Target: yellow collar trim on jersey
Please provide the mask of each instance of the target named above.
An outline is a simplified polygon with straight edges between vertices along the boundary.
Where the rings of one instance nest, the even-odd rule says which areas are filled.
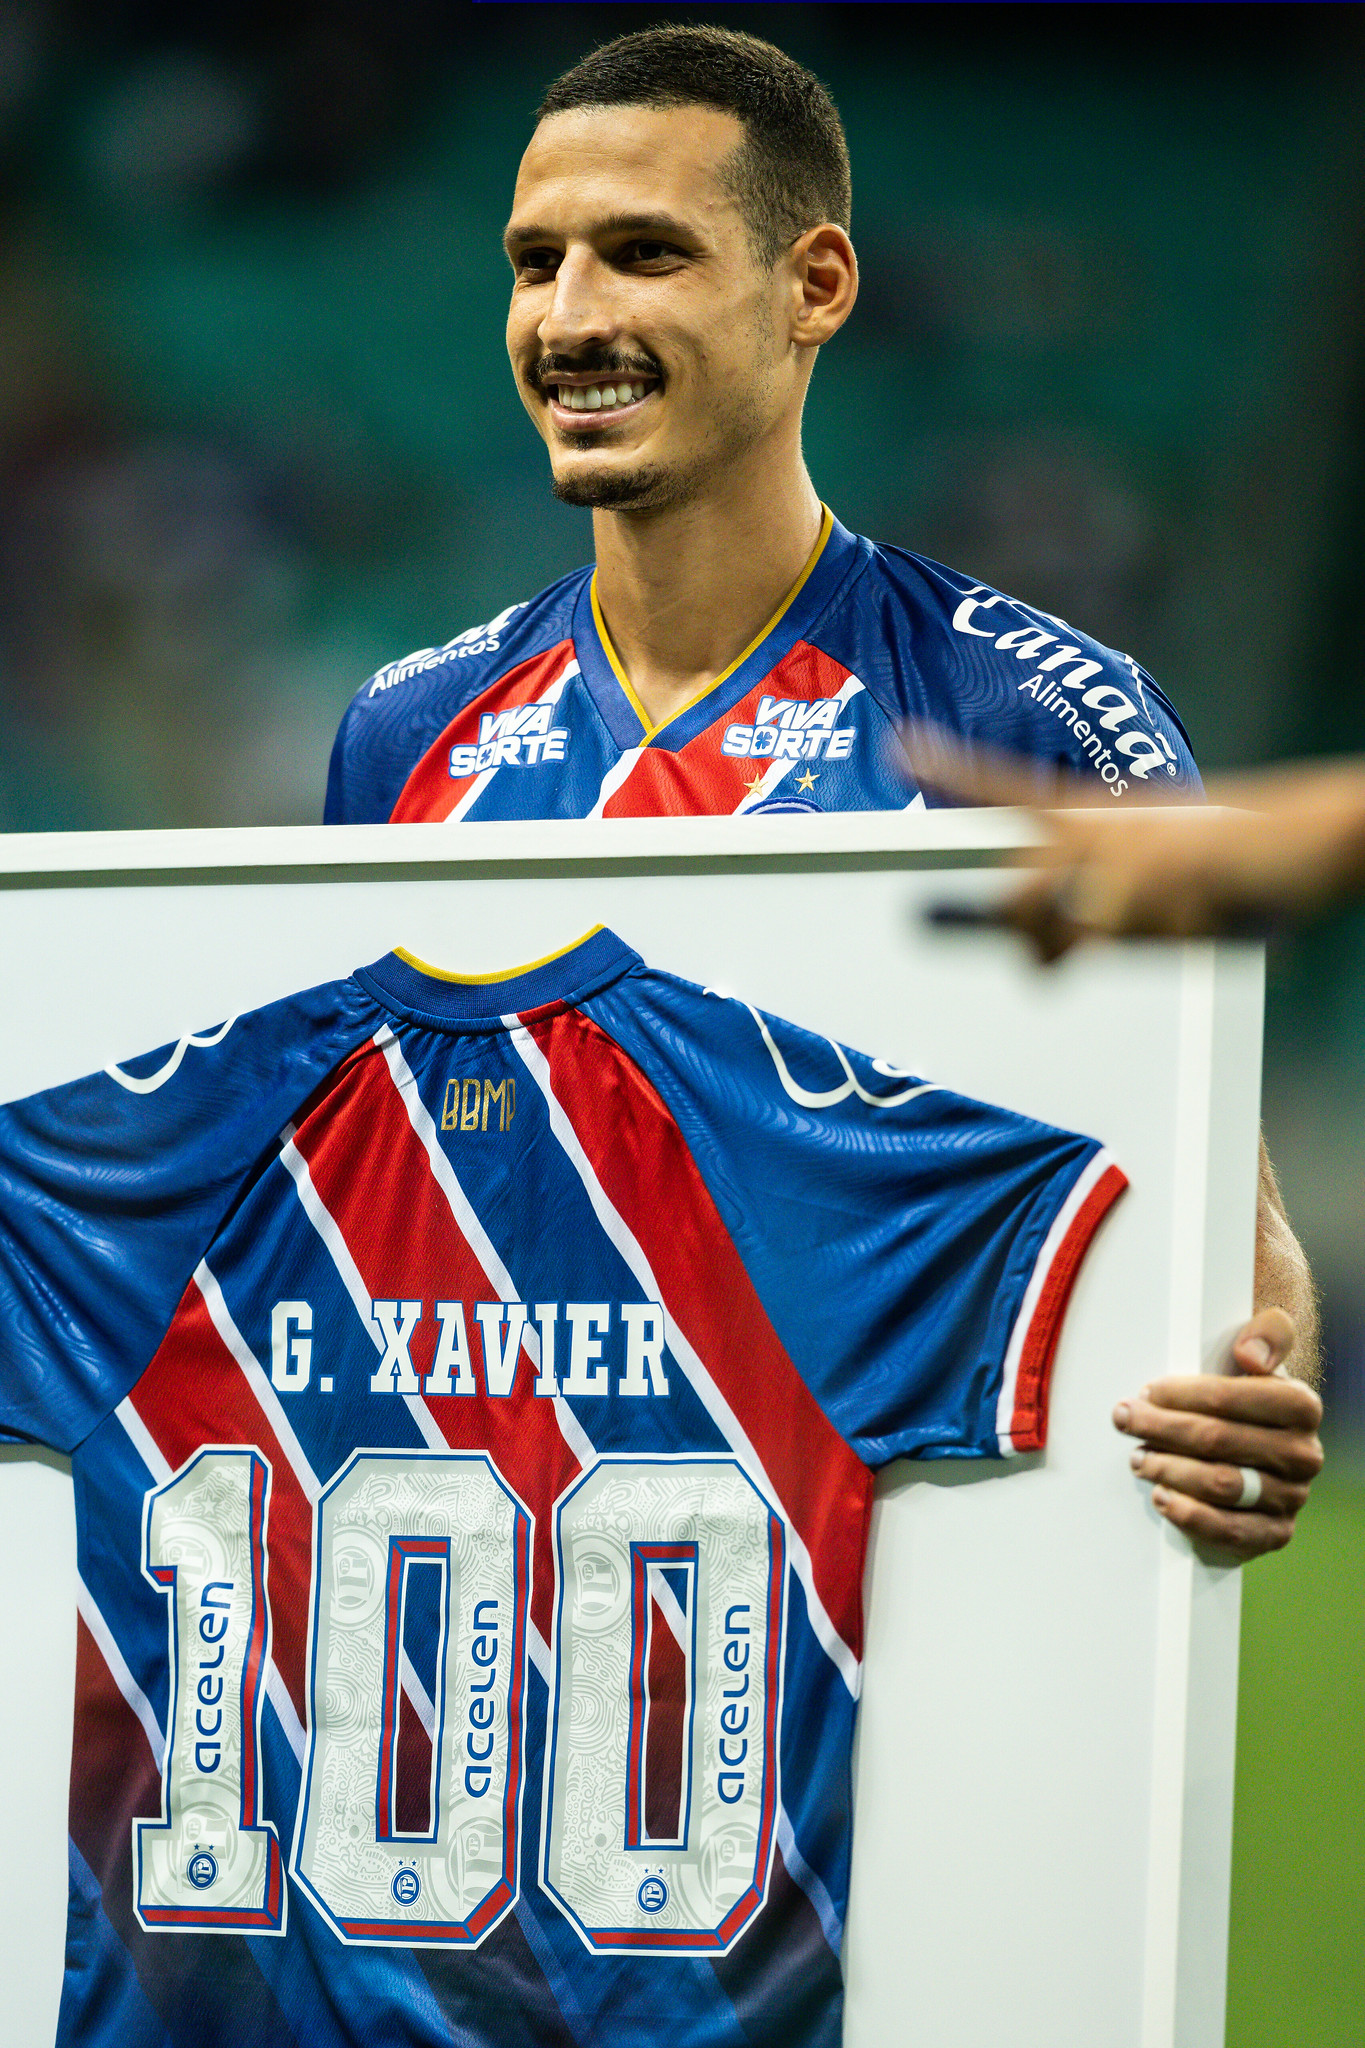
[[[435,967],[401,947],[394,949],[395,956],[422,974],[443,982],[470,986],[489,985],[510,980],[547,965],[574,951],[606,927],[599,924],[564,946],[538,959],[516,966],[486,974],[461,974]]]
[[[591,580],[590,592],[593,617],[602,648],[621,687],[644,729],[640,745],[647,746],[657,734],[683,716],[735,673],[776,628],[798,596],[814,570],[826,546],[834,523],[832,511],[822,504],[823,517],[817,541],[802,571],[775,611],[753,639],[733,661],[660,725],[653,724],[632,686],[610,638],[599,603],[596,569]]]

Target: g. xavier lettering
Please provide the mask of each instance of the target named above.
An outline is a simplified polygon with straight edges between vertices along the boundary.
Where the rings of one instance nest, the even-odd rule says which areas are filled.
[[[668,1396],[670,1389],[665,1362],[665,1313],[658,1302],[490,1302],[436,1301],[432,1317],[422,1299],[373,1299],[369,1316],[379,1355],[369,1375],[368,1392],[383,1396],[449,1395],[501,1399],[511,1396],[520,1372],[533,1377],[536,1396]],[[272,1311],[272,1382],[279,1392],[297,1395],[310,1385],[313,1349],[320,1344],[308,1300],[277,1302]],[[323,1394],[332,1392],[335,1374],[326,1372],[315,1383]],[[298,1330],[315,1332],[301,1339]]]

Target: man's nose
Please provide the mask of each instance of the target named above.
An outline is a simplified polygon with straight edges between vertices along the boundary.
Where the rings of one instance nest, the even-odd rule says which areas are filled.
[[[610,288],[611,274],[590,249],[567,248],[556,272],[552,299],[537,331],[545,352],[553,354],[571,353],[587,345],[608,343],[617,333],[617,318]]]

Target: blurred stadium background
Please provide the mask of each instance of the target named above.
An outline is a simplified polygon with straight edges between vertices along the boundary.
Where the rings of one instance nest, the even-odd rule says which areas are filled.
[[[588,516],[555,506],[501,354],[506,277],[497,241],[538,89],[593,41],[680,10],[333,0],[195,10],[130,0],[0,0],[0,830],[316,821],[330,738],[349,693],[382,661],[470,626],[586,558]],[[773,37],[828,79],[850,129],[864,297],[815,379],[807,442],[817,483],[848,524],[966,568],[1134,653],[1170,691],[1206,768],[1365,746],[1365,19],[1356,7],[812,6],[690,9]],[[1365,1622],[1365,918],[1351,916],[1274,958],[1265,1096],[1270,1144],[1324,1289],[1334,1476],[1290,1552],[1248,1574],[1230,2048],[1357,2047],[1365,2037]]]

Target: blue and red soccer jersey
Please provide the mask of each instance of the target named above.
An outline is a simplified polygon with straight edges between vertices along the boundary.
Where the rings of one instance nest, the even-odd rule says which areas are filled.
[[[563,954],[502,979],[446,977],[398,954],[177,1046],[0,1109],[0,1325],[7,1335],[0,1432],[73,1454],[80,1580],[68,1956],[59,2038],[74,2048],[374,2048],[571,2048],[836,2048],[864,1559],[873,1471],[899,1455],[987,1457],[1043,1444],[1051,1355],[1076,1265],[1124,1177],[1095,1142],[956,1095],[659,971],[601,929]]]
[[[759,638],[731,667],[662,727],[652,727],[612,646],[590,569],[578,572],[438,649],[423,650],[378,672],[351,701],[334,745],[325,811],[329,823],[902,809],[921,801],[897,733],[905,719],[929,721],[963,737],[1096,778],[1109,793],[1199,786],[1187,739],[1168,701],[1136,664],[1048,615],[922,558],[854,536],[826,511],[819,542],[804,573]]]

